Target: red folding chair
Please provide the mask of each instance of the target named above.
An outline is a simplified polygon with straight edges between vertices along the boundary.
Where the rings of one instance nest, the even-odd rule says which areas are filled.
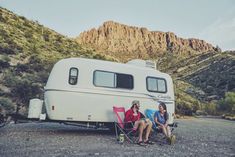
[[[114,122],[115,126],[115,131],[117,140],[120,138],[118,138],[121,133],[124,134],[124,135],[129,142],[134,143],[137,141],[136,137],[136,133],[137,133],[135,129],[134,131],[133,127],[131,128],[125,128],[125,125],[128,124],[132,124],[132,122],[124,122],[125,114],[125,108],[123,107],[115,107],[114,105],[113,110],[114,114],[116,118],[116,121]]]

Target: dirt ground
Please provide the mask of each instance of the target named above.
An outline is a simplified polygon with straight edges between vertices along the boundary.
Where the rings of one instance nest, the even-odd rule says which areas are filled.
[[[137,156],[141,157],[144,156],[216,156],[220,157],[223,156],[235,156],[235,121],[230,121],[221,119],[203,118],[195,118],[191,119],[181,119],[175,120],[179,123],[179,127],[174,132],[177,138],[175,145],[167,145],[164,140],[160,140],[161,135],[153,135],[152,139],[157,143],[146,147],[142,147],[135,144],[131,144],[126,141],[122,145],[117,142],[114,134],[106,130],[90,130],[77,127],[54,123],[36,123],[14,124],[10,124],[0,129],[0,157],[36,157],[40,156],[57,157],[67,156],[71,157],[76,156]]]

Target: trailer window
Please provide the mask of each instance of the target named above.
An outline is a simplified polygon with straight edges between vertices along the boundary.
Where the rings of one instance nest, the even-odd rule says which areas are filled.
[[[125,74],[121,74],[117,73],[116,75],[117,79],[117,83],[116,88],[133,89],[133,76],[131,75]]]
[[[167,91],[167,87],[166,80],[162,78],[151,77],[147,77],[147,90],[151,92],[153,92],[166,93]]]
[[[94,83],[96,86],[107,87],[115,87],[116,82],[115,79],[115,73],[100,71],[95,71],[94,76]]]
[[[78,69],[73,67],[71,69],[70,67],[69,76],[69,84],[74,85],[78,84],[77,83],[78,77]]]
[[[106,87],[115,88],[132,89],[133,89],[133,76],[131,75],[118,73],[103,71],[98,71],[98,70],[94,72],[94,79],[93,81],[95,86]]]

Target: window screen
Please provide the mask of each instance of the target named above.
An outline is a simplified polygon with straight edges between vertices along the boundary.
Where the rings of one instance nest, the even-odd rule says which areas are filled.
[[[102,71],[95,71],[94,74],[94,85],[97,86],[105,87],[118,88],[129,89],[133,89],[133,77],[132,75],[116,73],[112,72]]]
[[[71,69],[70,67],[69,74],[69,84],[74,85],[78,84],[77,83],[78,77],[78,69],[73,67]]]
[[[162,78],[148,77],[147,78],[147,90],[151,92],[153,92],[166,93],[167,91],[167,89],[166,80]]]
[[[116,83],[115,78],[115,74],[110,72],[99,71],[95,71],[94,76],[94,83],[96,86],[107,87],[115,87]]]

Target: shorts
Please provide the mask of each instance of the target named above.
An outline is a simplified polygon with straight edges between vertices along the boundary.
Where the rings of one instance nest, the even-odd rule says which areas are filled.
[[[136,122],[129,122],[124,124],[126,125],[124,126],[126,129],[130,129],[134,127],[134,123]]]

